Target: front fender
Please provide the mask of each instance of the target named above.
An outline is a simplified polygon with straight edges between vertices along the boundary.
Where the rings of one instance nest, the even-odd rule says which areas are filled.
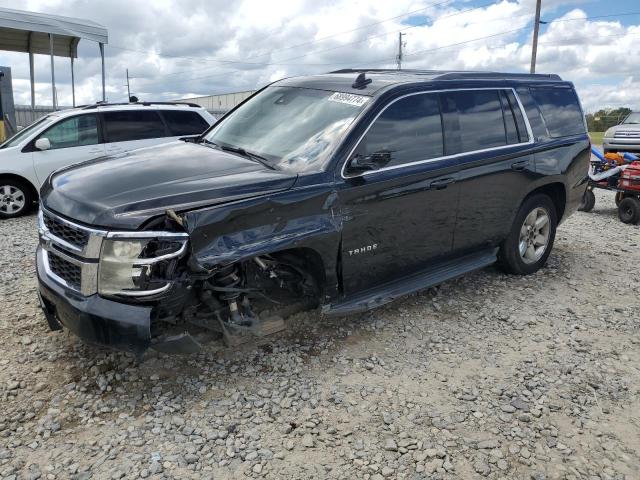
[[[182,215],[184,229],[190,234],[191,263],[206,271],[210,271],[220,264],[227,264],[258,256],[295,248],[308,248],[314,250],[322,258],[327,282],[326,288],[329,293],[337,286],[337,261],[343,221],[339,211],[336,192],[327,185],[297,189],[188,212]]]

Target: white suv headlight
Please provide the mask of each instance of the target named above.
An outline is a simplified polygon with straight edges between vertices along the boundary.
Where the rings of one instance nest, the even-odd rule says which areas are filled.
[[[145,296],[161,293],[167,290],[171,285],[169,278],[172,272],[170,270],[174,264],[174,260],[183,255],[186,250],[188,234],[179,234],[151,232],[143,232],[140,238],[136,238],[134,233],[128,238],[121,234],[109,234],[103,241],[99,264],[98,281],[98,294],[105,295]]]

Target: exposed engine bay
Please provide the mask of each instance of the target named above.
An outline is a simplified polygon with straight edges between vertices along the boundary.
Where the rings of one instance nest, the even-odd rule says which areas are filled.
[[[285,329],[284,318],[298,312],[316,308],[321,297],[318,279],[310,270],[303,254],[284,251],[271,255],[256,256],[246,260],[219,266],[210,272],[195,274],[191,271],[184,270],[184,279],[191,284],[180,289],[181,297],[168,297],[159,303],[151,326],[152,348],[169,353],[192,353],[198,351],[202,342],[220,337],[228,346],[234,346]]]

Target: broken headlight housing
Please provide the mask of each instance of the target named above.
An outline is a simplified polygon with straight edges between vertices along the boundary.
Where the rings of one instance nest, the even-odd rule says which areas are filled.
[[[187,233],[153,232],[140,232],[136,237],[136,234],[111,233],[103,240],[98,273],[98,293],[102,295],[136,296],[138,297],[159,294],[169,289],[171,285],[170,279],[176,260],[182,256],[186,250],[188,237]]]

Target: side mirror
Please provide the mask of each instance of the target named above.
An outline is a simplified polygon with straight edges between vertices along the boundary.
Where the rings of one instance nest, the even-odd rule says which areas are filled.
[[[347,167],[348,171],[354,173],[358,173],[366,171],[376,170],[385,166],[391,161],[391,151],[379,151],[365,156],[357,154],[349,160]]]
[[[35,149],[43,151],[48,150],[51,148],[51,144],[48,138],[40,138],[36,140],[35,145]]]

